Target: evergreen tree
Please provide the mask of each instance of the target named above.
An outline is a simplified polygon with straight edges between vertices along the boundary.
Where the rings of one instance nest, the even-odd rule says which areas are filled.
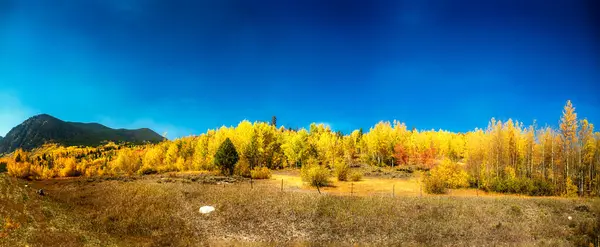
[[[226,139],[219,147],[215,155],[214,160],[216,166],[219,167],[224,175],[229,175],[233,174],[234,166],[238,162],[239,158],[238,154],[233,144],[229,138]]]
[[[272,116],[271,125],[275,127],[277,127],[277,118],[276,116]]]

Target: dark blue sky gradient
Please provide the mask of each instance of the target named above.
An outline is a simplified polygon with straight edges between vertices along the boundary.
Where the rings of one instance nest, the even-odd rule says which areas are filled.
[[[521,1],[411,0],[400,1],[314,0],[269,1],[228,0],[210,1],[136,0],[0,0],[0,98],[1,135],[30,114],[45,113],[70,121],[99,122],[112,127],[150,127],[159,132],[169,131],[169,138],[200,132],[223,125],[234,125],[243,120],[268,120],[275,114],[281,125],[306,128],[310,122],[323,122],[345,132],[362,127],[367,128],[380,120],[400,120],[419,129],[443,128],[453,131],[464,131],[486,126],[491,117],[557,125],[565,100],[572,99],[580,116],[600,125],[600,25],[598,0]]]

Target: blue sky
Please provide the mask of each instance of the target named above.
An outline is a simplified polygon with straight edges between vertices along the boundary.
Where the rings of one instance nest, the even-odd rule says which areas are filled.
[[[47,113],[68,121],[99,122],[108,126],[130,128],[149,127],[160,133],[167,132],[170,138],[201,132],[224,125],[235,125],[243,119],[268,121],[275,114],[280,125],[305,128],[312,122],[323,122],[345,132],[361,127],[367,129],[378,121],[398,119],[419,129],[443,128],[453,131],[464,131],[486,126],[491,117],[557,125],[565,100],[571,99],[580,115],[595,123],[600,123],[600,46],[599,1],[560,0],[552,1],[398,0],[391,1],[323,0],[253,1],[242,0],[196,1],[158,0],[0,0],[0,136],[33,114]]]

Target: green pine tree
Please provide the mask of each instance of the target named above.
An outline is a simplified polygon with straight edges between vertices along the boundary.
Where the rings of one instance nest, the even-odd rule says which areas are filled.
[[[224,175],[233,175],[234,165],[238,162],[239,158],[238,154],[233,144],[228,137],[220,146],[215,155],[214,160],[216,166],[219,167]]]

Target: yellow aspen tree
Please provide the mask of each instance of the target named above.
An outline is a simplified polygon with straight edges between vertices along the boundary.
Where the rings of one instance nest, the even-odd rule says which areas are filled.
[[[563,157],[565,161],[565,175],[568,179],[570,176],[570,171],[572,167],[572,154],[574,146],[577,141],[577,115],[573,106],[569,99],[564,107],[563,114],[561,118],[560,129],[562,135],[562,139],[563,149],[565,153]]]
[[[586,186],[588,191],[591,191],[591,181],[593,176],[592,165],[594,157],[596,147],[593,133],[594,129],[594,125],[589,123],[587,119],[583,119],[581,122],[581,127],[579,133],[579,159],[578,159],[580,170],[579,168],[580,192],[584,192],[583,191]]]

